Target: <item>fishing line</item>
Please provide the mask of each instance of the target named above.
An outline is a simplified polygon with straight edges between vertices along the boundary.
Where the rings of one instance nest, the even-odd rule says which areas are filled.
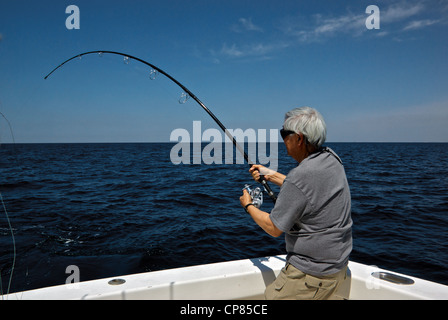
[[[0,201],[2,205],[9,228],[11,234],[13,246],[13,261],[10,274],[7,290],[6,294],[9,294],[13,276],[14,268],[15,268],[16,256],[16,246],[15,239],[12,226],[10,220],[3,198],[1,191],[0,194]],[[13,142],[13,145],[15,145],[15,141],[13,132],[12,127],[9,121],[6,117],[1,111],[0,115],[4,118],[8,125],[10,130]],[[1,275],[1,271],[0,273],[0,287],[2,298],[3,301],[3,289]]]
[[[0,114],[4,119],[7,123],[9,127],[10,132],[12,139],[14,145],[15,145],[15,141],[13,132],[12,127],[9,121],[4,114],[0,111]],[[0,140],[0,144],[1,146],[1,142]]]
[[[234,136],[232,136],[225,126],[221,122],[193,93],[177,80],[163,70],[152,64],[146,61],[128,54],[113,51],[101,50],[96,50],[82,53],[74,56],[66,60],[56,67],[48,74],[43,78],[46,79],[58,69],[72,60],[77,59],[81,59],[83,56],[91,54],[97,54],[101,57],[105,54],[111,54],[123,56],[123,61],[125,64],[129,64],[131,59],[143,63],[151,68],[149,78],[153,80],[157,77],[158,74],[162,74],[165,76],[181,88],[184,91],[179,99],[179,103],[184,104],[191,98],[195,100],[199,104],[224,132],[243,156],[247,163],[251,166],[254,164],[241,146],[237,142]],[[263,185],[264,189],[269,196],[275,203],[276,197],[272,190],[263,176],[260,176],[259,182]]]
[[[6,294],[9,294],[12,281],[13,274],[15,266],[16,258],[16,246],[15,239],[12,226],[9,217],[6,207],[4,203],[2,195],[0,191],[0,201],[2,205],[11,234],[13,245],[13,261],[11,269],[11,271]],[[2,283],[1,274],[0,275],[0,283]],[[3,295],[3,289],[2,287],[1,291],[2,297]]]

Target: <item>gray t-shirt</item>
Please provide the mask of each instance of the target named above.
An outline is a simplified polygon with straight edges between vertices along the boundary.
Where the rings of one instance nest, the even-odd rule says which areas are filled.
[[[351,216],[351,196],[344,168],[338,156],[330,148],[323,148],[319,151],[312,154],[305,159],[295,168],[289,172],[280,190],[276,204],[271,212],[270,217],[275,226],[285,233],[287,256],[288,262],[303,272],[317,276],[323,276],[338,272],[348,263],[349,255],[352,249]]]

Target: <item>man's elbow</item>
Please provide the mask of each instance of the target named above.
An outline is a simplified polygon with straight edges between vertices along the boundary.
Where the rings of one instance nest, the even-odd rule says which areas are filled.
[[[282,231],[276,227],[276,226],[270,218],[270,215],[266,215],[265,218],[263,229],[271,236],[276,238],[283,234],[283,231]]]
[[[278,228],[276,226],[272,221],[270,218],[269,219],[271,222],[271,226],[269,234],[273,237],[277,238],[278,237],[282,235],[283,233],[283,231],[282,231]]]
[[[283,234],[283,232],[277,228],[274,228],[270,233],[271,236],[275,238],[277,238]]]

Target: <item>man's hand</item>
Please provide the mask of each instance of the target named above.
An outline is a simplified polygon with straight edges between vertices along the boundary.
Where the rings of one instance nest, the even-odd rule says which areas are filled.
[[[283,232],[276,227],[271,220],[269,214],[266,212],[262,211],[254,206],[248,206],[247,211],[254,220],[265,232],[274,237],[279,237]],[[243,194],[240,198],[240,202],[243,208],[248,204],[253,203],[251,197],[247,190],[243,190]]]
[[[244,189],[243,191],[243,195],[240,198],[240,204],[241,204],[243,208],[247,205],[251,203],[252,203],[252,199],[250,195],[247,190]]]
[[[261,165],[252,165],[252,166],[249,170],[249,171],[251,174],[255,181],[257,181],[260,179],[260,175],[263,175],[268,182],[270,177],[270,176],[275,174],[275,171],[268,169],[265,167]]]
[[[261,165],[252,165],[249,171],[251,174],[254,180],[258,182],[258,179],[259,181],[261,175],[263,175],[265,180],[269,182],[271,182],[279,186],[281,186],[286,177],[286,176],[275,171],[267,168]]]

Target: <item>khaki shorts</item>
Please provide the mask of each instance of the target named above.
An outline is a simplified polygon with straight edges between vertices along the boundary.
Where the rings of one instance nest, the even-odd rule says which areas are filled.
[[[265,291],[265,298],[268,300],[343,300],[340,296],[335,295],[342,282],[350,279],[347,275],[347,266],[339,272],[331,275],[320,277],[311,276],[302,272],[290,264],[287,264],[281,271],[276,280],[267,287]]]

